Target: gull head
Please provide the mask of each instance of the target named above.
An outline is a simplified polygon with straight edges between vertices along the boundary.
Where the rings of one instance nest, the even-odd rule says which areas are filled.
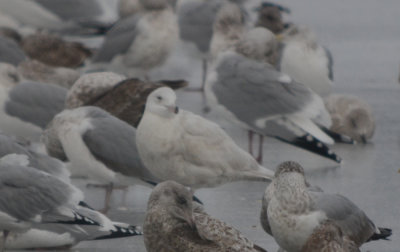
[[[228,2],[230,3],[225,3],[218,12],[214,24],[214,30],[215,30],[224,34],[228,34],[229,33],[233,30],[241,30],[243,27],[245,23],[245,18],[243,13],[239,6],[237,4]]]
[[[158,10],[167,8],[168,4],[168,1],[166,0],[139,0],[141,4],[142,4],[145,9],[150,10]]]
[[[256,60],[265,61],[271,64],[274,64],[278,58],[279,55],[278,50],[278,42],[276,39],[274,34],[270,31],[266,29],[261,27],[257,27],[250,30],[237,42],[236,47],[236,51],[241,54],[245,56]]]
[[[147,99],[145,111],[146,114],[148,112],[156,114],[160,116],[168,118],[173,116],[176,114],[178,114],[179,110],[177,106],[176,105],[176,95],[174,91],[170,88],[168,87],[161,87],[151,92]]]
[[[275,178],[277,178],[283,174],[288,173],[298,173],[304,176],[304,170],[302,166],[298,163],[293,161],[285,161],[278,166],[275,172]]]
[[[153,190],[149,198],[148,205],[148,210],[154,207],[160,207],[166,211],[169,216],[168,217],[180,223],[184,223],[188,224],[191,228],[195,228],[195,223],[193,219],[193,210],[192,193],[182,185],[176,182],[172,181],[164,181],[166,182],[159,183]]]

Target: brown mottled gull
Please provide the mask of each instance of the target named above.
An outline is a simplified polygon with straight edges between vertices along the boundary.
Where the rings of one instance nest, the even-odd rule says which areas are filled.
[[[192,202],[192,195],[184,186],[172,181],[166,181],[156,186],[150,196],[144,225],[143,229],[144,233],[144,240],[147,251],[152,252],[173,252],[205,252],[236,251],[247,252],[266,251],[254,244],[234,228],[223,222],[210,216]]]

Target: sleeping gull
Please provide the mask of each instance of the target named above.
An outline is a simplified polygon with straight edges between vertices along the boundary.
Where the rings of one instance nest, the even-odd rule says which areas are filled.
[[[39,135],[45,127],[52,119],[56,114],[63,110],[67,89],[55,85],[29,81],[24,81],[12,87],[4,86],[4,82],[0,82],[0,89],[2,89],[0,93],[0,129],[6,133],[13,134],[17,136],[27,137],[31,140],[38,140]]]
[[[272,171],[259,165],[252,156],[237,146],[233,140],[216,124],[188,111],[178,109],[176,105],[176,96],[172,89],[163,87],[154,91],[148,96],[145,111],[137,129],[137,147],[143,162],[150,171],[161,180],[173,180],[193,189],[204,187],[214,187],[224,183],[240,180],[248,180],[269,181],[273,175]]]
[[[265,250],[254,244],[234,228],[223,222],[210,216],[192,202],[192,195],[184,186],[172,181],[167,181],[161,183],[154,188],[149,198],[143,230],[144,232],[144,240],[147,251],[152,252],[163,252],[170,251],[183,252],[190,251],[194,252],[207,251],[213,252],[222,251],[253,252]]]
[[[92,55],[92,51],[81,43],[77,42],[72,42],[63,40],[62,38],[56,35],[44,33],[45,32],[40,32],[24,37],[21,42],[21,47],[26,54],[32,59],[35,59],[50,66],[75,68],[80,67],[84,64],[85,60]]]
[[[329,149],[325,144],[333,144],[333,139],[321,130],[319,126],[329,127],[331,123],[330,117],[324,106],[322,99],[303,84],[295,82],[289,76],[278,71],[271,65],[267,63],[269,57],[273,57],[274,53],[269,46],[270,40],[274,40],[274,35],[266,29],[260,27],[251,30],[232,48],[226,52],[220,53],[216,61],[207,81],[205,91],[208,104],[232,121],[237,123],[246,129],[263,135],[270,136],[310,151],[340,163],[340,158]],[[262,149],[260,148],[258,160],[262,160]]]
[[[95,68],[99,65],[111,62],[110,68],[117,72],[122,72],[132,77],[141,77],[142,73],[146,78],[151,69],[164,63],[178,40],[178,27],[176,17],[167,0],[140,0],[145,10],[139,15],[134,15],[121,20],[115,24],[111,30],[107,33],[102,46],[93,57],[91,68]]]
[[[331,221],[340,228],[343,233],[358,247],[370,240],[386,239],[393,232],[389,229],[383,228],[377,228],[373,222],[368,218],[364,212],[348,199],[338,194],[329,194],[325,193],[320,190],[309,189],[305,180],[303,168],[296,162],[289,161],[281,164],[275,173],[275,178],[268,188],[271,197],[267,205],[263,204],[263,208],[267,207],[266,214],[268,223],[264,223],[262,227],[269,226],[272,234],[279,246],[289,252],[296,251],[300,251],[316,228],[322,223],[327,220]]]
[[[335,132],[346,135],[359,142],[365,143],[374,136],[375,126],[375,120],[372,113],[372,110],[368,104],[359,98],[351,95],[345,95],[335,94],[329,96],[324,99],[325,105],[327,109],[331,115],[332,121],[332,125],[330,129]]]
[[[279,36],[283,41],[283,46],[279,63],[278,68],[280,71],[287,74],[297,82],[304,84],[310,88],[320,96],[325,96],[331,93],[333,85],[333,58],[329,50],[323,47],[317,43],[315,35],[309,28],[302,26],[292,25]]]
[[[114,238],[132,236],[141,234],[137,227],[122,223],[113,222],[100,213],[84,206],[82,192],[71,184],[66,183],[47,173],[31,168],[27,156],[13,154],[0,158],[0,178],[1,190],[0,213],[2,217],[0,221],[0,229],[3,234],[2,248],[25,249],[66,247],[70,247],[81,241],[88,240]]]
[[[38,82],[41,82],[58,85],[65,88],[69,89],[75,82],[80,76],[80,73],[76,70],[64,67],[53,67],[40,62],[36,60],[29,60],[21,62],[18,66],[17,70],[21,77],[21,78]]]
[[[314,229],[312,235],[308,239],[306,243],[302,248],[301,252],[360,252],[359,248],[355,244],[348,236],[344,235],[340,228],[331,221],[327,220],[323,222],[318,226]]]
[[[107,184],[106,190],[105,211],[109,209],[109,201],[114,186],[127,186],[135,184],[140,180],[158,182],[145,167],[141,161],[136,145],[135,140],[136,130],[128,124],[116,118],[99,108],[95,107],[80,107],[72,110],[65,110],[56,116],[45,131],[43,138],[49,153],[61,153],[69,160],[68,167],[73,175],[85,175],[96,181]]]

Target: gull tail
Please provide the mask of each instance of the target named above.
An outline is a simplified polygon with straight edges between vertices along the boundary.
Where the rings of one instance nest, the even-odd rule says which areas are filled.
[[[115,230],[112,230],[110,234],[106,235],[103,235],[95,238],[92,240],[100,240],[118,238],[128,237],[132,236],[143,235],[142,229],[140,226],[136,226],[130,225],[125,227],[119,225],[121,224],[115,223],[114,228],[115,226]]]
[[[301,148],[309,151],[324,157],[332,160],[338,163],[341,163],[342,159],[332,151],[330,150],[328,146],[316,138],[311,135],[307,133],[307,134],[304,135],[300,137],[296,137],[295,139],[288,140],[284,138],[280,137],[274,137],[279,140],[287,143]]]
[[[322,131],[323,131],[329,136],[337,143],[355,144],[356,143],[355,140],[354,140],[348,136],[344,135],[334,132],[327,128],[322,126],[319,126]]]
[[[368,241],[384,239],[382,240],[389,240],[388,237],[392,235],[392,229],[386,228],[384,228],[378,227],[379,231],[379,233],[377,233],[375,232],[368,240]]]
[[[245,171],[241,172],[241,178],[246,180],[255,181],[265,181],[269,182],[273,180],[274,176],[274,172],[273,171],[269,169],[259,165],[258,168],[258,170],[253,170]]]

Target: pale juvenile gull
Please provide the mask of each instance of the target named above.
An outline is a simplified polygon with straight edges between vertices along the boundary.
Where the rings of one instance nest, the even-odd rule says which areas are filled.
[[[86,59],[87,59],[92,55],[92,51],[80,42],[74,42],[66,41],[59,36],[42,32],[37,32],[37,33],[24,37],[21,42],[21,47],[26,54],[32,59],[34,59],[51,66],[58,67],[64,67],[75,68],[80,67],[84,64]]]
[[[57,154],[65,155],[64,159],[69,159],[68,167],[73,175],[85,175],[94,180],[109,185],[106,187],[105,212],[109,207],[109,201],[114,186],[127,186],[135,184],[141,180],[154,182],[158,182],[150,173],[143,164],[140,158],[136,145],[136,130],[127,123],[116,118],[99,108],[95,107],[80,107],[72,110],[65,110],[56,116],[45,131],[43,139],[50,154],[56,153]]]
[[[161,183],[154,188],[149,198],[143,230],[144,232],[144,240],[147,251],[152,252],[193,252],[208,251],[212,252],[223,251],[235,251],[248,252],[265,251],[245,237],[236,229],[221,221],[210,216],[192,201],[192,194],[184,186],[172,181],[167,181]]]
[[[55,31],[60,32],[84,34],[92,34],[101,32],[108,28],[112,23],[116,21],[117,14],[111,10],[109,2],[112,1],[96,0],[60,0],[56,1],[48,0],[16,0],[12,1],[2,0],[0,3],[0,8],[2,12],[6,13],[20,23],[35,28]]]
[[[102,46],[93,57],[91,68],[95,68],[99,65],[110,63],[107,67],[115,71],[124,73],[132,77],[143,77],[140,75],[148,76],[148,72],[155,67],[160,66],[167,58],[174,47],[178,39],[178,27],[176,17],[167,0],[140,0],[145,10],[138,15],[134,15],[121,20],[115,24],[111,30],[107,33]]]
[[[13,65],[16,66],[21,62],[27,59],[26,55],[23,51],[19,46],[19,45],[12,40],[6,37],[2,36],[0,36],[0,62],[8,63]]]
[[[102,214],[87,207],[82,203],[83,197],[82,192],[71,184],[66,183],[47,173],[31,168],[27,156],[13,154],[0,158],[0,192],[1,196],[0,205],[0,228],[3,238],[1,244],[1,248],[20,249],[71,247],[81,241],[88,240],[114,238],[132,236],[141,234],[137,227],[122,223],[113,222]]]
[[[375,119],[373,115],[371,107],[366,102],[355,96],[340,94],[334,94],[324,98],[325,105],[331,116],[332,120],[331,130],[338,133],[346,135],[359,142],[365,143],[373,137],[375,129]]]
[[[232,48],[235,43],[240,39],[245,30],[245,13],[241,10],[240,6],[234,3],[226,2],[228,3],[223,4],[217,13],[214,23],[213,28],[213,35],[211,40],[210,49],[211,57],[213,61],[217,58],[218,54]]]
[[[80,77],[80,73],[76,70],[64,67],[53,67],[40,62],[36,60],[29,60],[21,62],[18,66],[17,70],[21,77],[21,78],[38,82],[42,82],[50,84],[54,84],[69,89],[76,81]]]
[[[320,190],[310,190],[305,179],[303,168],[296,162],[289,161],[281,164],[275,173],[275,177],[273,181],[267,190],[272,191],[266,210],[268,223],[264,223],[263,227],[269,226],[272,234],[279,246],[288,252],[302,251],[301,250],[315,229],[319,227],[324,221],[329,220],[339,227],[345,236],[346,236],[358,247],[370,240],[387,239],[392,233],[391,229],[383,228],[378,228],[367,216],[364,212],[348,199],[341,195],[324,193]]]
[[[302,248],[301,252],[360,252],[359,248],[355,244],[354,242],[349,239],[346,235],[344,235],[340,228],[331,221],[328,220],[323,222],[317,227],[313,231],[312,235],[308,239],[306,243]]]
[[[45,127],[52,119],[56,114],[63,110],[64,106],[67,89],[55,85],[29,81],[24,81],[10,88],[8,87],[3,87],[3,83],[0,83],[1,88],[5,91],[0,96],[0,129],[6,133],[18,136],[26,137],[32,140],[38,140],[39,135]]]
[[[193,189],[205,187],[214,187],[224,183],[240,180],[248,180],[269,181],[273,173],[272,171],[259,165],[252,156],[237,146],[233,140],[216,124],[188,111],[178,109],[176,105],[176,96],[172,89],[163,87],[154,91],[148,96],[145,111],[137,129],[137,135],[136,144],[143,162],[150,171],[161,180],[173,180]]]
[[[325,144],[333,144],[333,139],[321,130],[319,126],[329,127],[331,123],[330,117],[321,98],[303,84],[295,82],[291,77],[278,71],[271,65],[267,63],[269,57],[273,57],[274,53],[269,46],[270,40],[274,40],[274,35],[269,31],[261,27],[250,30],[231,50],[220,53],[208,78],[205,90],[207,101],[210,107],[244,128],[260,134],[273,137],[340,163],[340,158],[329,149]],[[262,159],[262,149],[260,148],[258,160]]]
[[[314,33],[307,27],[302,26],[292,25],[279,36],[283,41],[283,45],[280,60],[278,66],[277,66],[280,71],[287,74],[297,82],[304,84],[310,88],[320,96],[326,96],[331,93],[333,85],[333,58],[329,50],[318,44]]]

